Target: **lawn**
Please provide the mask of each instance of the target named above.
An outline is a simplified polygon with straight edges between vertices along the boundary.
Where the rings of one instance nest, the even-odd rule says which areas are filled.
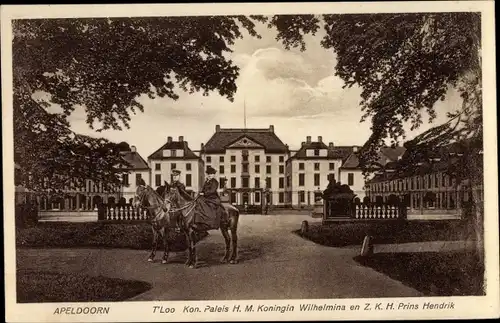
[[[480,296],[485,295],[484,290],[484,266],[479,260],[476,254],[464,252],[441,252],[437,253],[429,252],[427,253],[382,253],[376,254],[366,257],[359,257],[353,258],[362,265],[369,267],[421,292],[427,296]]]
[[[323,224],[311,224],[307,233],[302,236],[299,229],[295,233],[318,244],[335,247],[343,247],[353,245],[361,245],[366,235],[372,235],[374,244],[386,244],[412,242],[433,241],[441,241],[474,240],[474,233],[469,224],[466,222],[458,220],[452,220],[448,221],[406,221],[402,222],[398,221],[345,223],[341,222],[322,225]]]
[[[90,223],[40,223],[32,227],[20,228],[16,229],[16,246],[23,248],[72,248],[85,247],[108,248],[122,248],[140,250],[150,250],[152,243],[152,233],[151,226],[146,223],[107,223],[94,222]],[[182,251],[186,250],[187,246],[184,235],[171,231],[169,234],[169,249],[172,251]],[[198,238],[201,240],[209,234],[203,234]]]
[[[139,281],[132,281],[102,277],[94,277],[78,274],[68,274],[45,272],[17,270],[17,303],[24,303],[49,302],[94,302],[117,301],[123,301],[149,290],[152,287],[147,283]]]

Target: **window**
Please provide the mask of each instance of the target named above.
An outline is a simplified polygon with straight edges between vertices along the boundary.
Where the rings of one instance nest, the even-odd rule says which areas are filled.
[[[122,182],[124,186],[126,186],[130,185],[129,180],[129,174],[123,174]],[[44,186],[45,188],[45,185]]]
[[[354,185],[354,174],[352,173],[348,173],[348,185],[350,186]]]
[[[278,197],[279,200],[277,201],[280,203],[284,203],[284,192],[279,192]]]
[[[192,175],[190,174],[186,174],[186,177],[185,184],[187,187],[191,187],[192,185]]]
[[[231,173],[236,173],[236,165],[231,165]]]
[[[255,165],[255,173],[260,173],[260,165]]]
[[[223,163],[224,161],[224,156],[220,156],[219,158],[219,162]]]
[[[320,186],[320,174],[314,174],[314,186]]]
[[[304,163],[299,163],[299,170],[304,170]]]
[[[236,187],[236,178],[235,177],[231,177],[231,187],[234,188]]]
[[[330,171],[335,169],[335,164],[333,163],[329,163],[329,169]]]
[[[270,163],[271,161],[271,156],[266,156],[266,162]]]
[[[224,188],[225,177],[220,177],[219,180],[219,188],[222,189]]]
[[[230,161],[232,162],[236,162],[236,156],[232,155],[231,157],[230,155]]]
[[[279,156],[279,160],[280,164],[282,162],[284,162],[284,156]]]
[[[176,157],[177,155],[176,154],[176,150],[171,150],[171,157]]]
[[[428,187],[429,188],[431,188],[431,177],[429,174],[427,175],[426,176]]]
[[[248,155],[244,154],[242,156],[242,160],[246,162],[247,160],[248,162]]]
[[[320,163],[314,163],[314,169],[315,171],[319,171],[320,169]]]
[[[247,177],[243,177],[242,180],[242,187],[244,188],[248,188],[249,186],[249,178]]]
[[[266,186],[269,190],[271,187],[271,179],[272,178],[268,177],[266,179]]]
[[[211,156],[207,156],[206,158],[206,162],[209,163],[211,163]]]
[[[260,162],[260,157],[261,156],[257,155],[255,157],[255,162]]]
[[[161,164],[160,163],[156,163],[155,166],[155,170],[161,170]]]
[[[224,174],[224,167],[225,166],[221,165],[219,167],[219,172],[220,174]]]
[[[186,163],[186,169],[187,171],[191,171],[191,163]]]
[[[319,149],[314,149],[314,156],[319,156],[320,154],[320,153]]]
[[[280,174],[284,174],[284,167],[285,166],[281,165],[279,167],[279,172]]]
[[[155,186],[161,186],[161,174],[156,174],[155,177]]]
[[[305,193],[304,191],[300,191],[298,192],[299,198],[300,203],[305,203]]]
[[[301,173],[303,174],[299,174],[299,186],[304,186],[305,184],[305,174]]]
[[[268,165],[266,167],[266,172],[267,174],[271,174],[271,167],[272,166]]]
[[[141,178],[142,180],[142,174],[138,173],[137,175],[136,173],[136,186],[138,186],[138,183]]]
[[[262,202],[259,200],[261,200],[261,196],[260,192],[255,192],[254,199],[255,200],[255,204]]]
[[[435,175],[435,187],[436,189],[439,185],[439,180],[437,172]]]
[[[260,179],[259,177],[255,177],[254,180],[254,187],[256,188],[260,188]]]
[[[285,178],[281,177],[279,179],[279,187],[280,189],[284,188],[284,179]]]
[[[176,169],[176,163],[172,163],[171,165],[171,169],[173,170]]]
[[[242,172],[244,173],[248,173],[248,164],[243,164],[242,167]]]

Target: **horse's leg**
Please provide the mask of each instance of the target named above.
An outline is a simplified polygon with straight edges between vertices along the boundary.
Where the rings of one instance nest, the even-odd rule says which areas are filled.
[[[156,252],[158,243],[158,234],[154,225],[152,225],[152,231],[153,235],[152,248],[150,255],[148,259],[148,262],[153,262],[155,257]]]
[[[186,228],[182,231],[184,231],[186,237],[186,241],[188,249],[188,257],[186,262],[185,263],[186,266],[191,266],[192,260],[192,247],[190,235],[189,231],[190,229],[188,228]]]
[[[166,264],[168,260],[168,254],[169,250],[168,245],[168,231],[166,227],[163,227],[161,230],[163,241],[164,252],[162,260],[162,264]]]
[[[225,250],[225,254],[223,258],[221,259],[221,263],[227,263],[230,259],[230,251],[231,239],[228,230],[228,225],[225,223],[221,223],[220,228],[220,229],[225,241],[225,246],[226,246]]]
[[[237,264],[238,262],[237,256],[238,242],[237,231],[239,215],[240,214],[236,213],[231,216],[230,217],[229,225],[231,233],[231,245],[232,247],[230,260],[230,264]]]
[[[189,268],[196,268],[197,266],[197,256],[195,244],[196,235],[195,231],[191,228],[189,230],[189,238],[188,243],[189,241],[190,257],[191,261],[189,265]]]

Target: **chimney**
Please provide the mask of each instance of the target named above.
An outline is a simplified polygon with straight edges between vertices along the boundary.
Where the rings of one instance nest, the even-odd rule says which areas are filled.
[[[220,132],[220,125],[216,125],[215,130],[216,132]]]
[[[334,147],[334,143],[333,142],[329,142],[329,149],[333,149]]]
[[[311,143],[311,136],[307,136],[306,138],[306,142],[309,143]]]
[[[269,130],[271,131],[269,132],[274,132],[274,125],[270,125]]]
[[[353,146],[352,150],[354,151],[352,152],[358,152],[358,147],[357,146]]]
[[[301,146],[304,146],[306,143],[307,142],[303,142],[302,141]]]
[[[167,143],[171,143],[172,142],[172,138],[173,137],[169,136],[167,138]]]
[[[184,137],[183,136],[179,136],[179,140],[178,138],[179,142],[183,142],[184,141]]]
[[[136,151],[136,146],[130,146],[131,150],[131,152],[136,152],[137,150]]]
[[[322,143],[322,136],[318,136],[318,142]]]
[[[200,150],[203,151],[204,149],[204,143],[201,143],[201,145]]]

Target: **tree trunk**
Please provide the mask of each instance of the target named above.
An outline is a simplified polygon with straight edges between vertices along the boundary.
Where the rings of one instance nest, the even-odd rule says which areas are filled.
[[[484,205],[483,192],[484,188],[483,183],[483,176],[482,167],[477,166],[478,162],[478,156],[468,156],[467,161],[469,170],[468,175],[469,185],[472,194],[471,208],[472,223],[474,230],[476,241],[476,251],[481,263],[484,263]]]

